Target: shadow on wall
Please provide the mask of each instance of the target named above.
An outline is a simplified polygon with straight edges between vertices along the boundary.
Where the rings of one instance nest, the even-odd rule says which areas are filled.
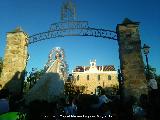
[[[24,70],[21,72],[17,71],[13,77],[4,85],[3,89],[8,89],[10,94],[17,96],[17,95],[20,96],[22,95],[23,89],[23,84],[25,77],[25,71]]]
[[[7,92],[9,93],[5,94],[5,98],[9,100],[9,110],[12,111],[16,111],[20,106],[20,104],[15,102],[18,101],[24,96],[22,96],[23,94],[22,95],[23,87],[24,75],[24,71],[22,72],[17,71],[13,77],[6,83],[0,92],[1,94],[1,91],[9,91]]]

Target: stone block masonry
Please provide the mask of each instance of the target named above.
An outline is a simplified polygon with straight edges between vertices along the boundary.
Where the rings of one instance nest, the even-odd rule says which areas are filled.
[[[8,88],[10,92],[18,94],[18,93],[22,92],[22,83],[24,76],[24,71],[26,66],[26,62],[28,57],[28,53],[27,49],[28,45],[28,35],[19,28],[16,28],[14,31],[10,32],[7,33],[6,46],[5,50],[4,61],[3,68],[0,80],[1,88]]]
[[[141,48],[141,44],[139,32],[139,24],[138,22],[134,22],[128,19],[125,19],[123,23],[117,25],[117,32],[118,36],[119,52],[120,64],[122,72],[124,79],[124,97],[134,96],[135,98],[139,99],[140,95],[143,94],[148,94],[148,91],[146,78],[144,74],[144,65],[142,57]]]

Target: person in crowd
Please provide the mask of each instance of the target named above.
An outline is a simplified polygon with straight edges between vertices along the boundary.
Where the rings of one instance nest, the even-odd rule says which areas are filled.
[[[133,111],[133,115],[136,119],[145,118],[146,114],[145,110],[139,105],[137,104],[139,103],[135,103],[132,107]]]
[[[67,103],[66,101],[66,106],[64,108],[65,114],[68,115],[76,115],[77,111],[77,106],[74,104],[73,99],[72,97],[69,97]]]
[[[99,97],[99,101],[98,106],[100,107],[102,104],[111,102],[111,98],[110,100],[107,96],[106,98],[105,91],[103,90],[101,90],[101,95]]]
[[[156,81],[154,76],[151,76],[151,78],[148,83],[150,95],[153,97],[157,96],[158,88],[157,81]]]
[[[159,98],[158,87],[157,82],[155,78],[155,76],[151,76],[151,77],[148,83],[149,91],[149,95],[148,93],[149,97],[150,109],[149,107],[150,111],[149,109],[151,119],[157,119],[155,118],[159,117],[159,109],[160,111]]]
[[[109,99],[105,94],[105,91],[103,90],[101,90],[101,94],[98,99],[99,99],[97,104],[94,104],[90,107],[97,109],[98,109],[103,105],[108,103],[112,101],[113,100]]]

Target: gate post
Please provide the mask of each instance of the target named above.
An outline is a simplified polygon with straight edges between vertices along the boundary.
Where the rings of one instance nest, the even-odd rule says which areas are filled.
[[[148,94],[148,91],[146,78],[144,72],[144,65],[141,50],[141,42],[139,32],[139,24],[138,22],[134,22],[126,18],[123,22],[122,24],[118,24],[117,26],[117,30],[119,49],[119,53],[120,65],[122,73],[124,80],[124,84],[123,97],[126,99],[132,96],[135,97],[139,102],[139,98],[141,94]]]
[[[6,88],[12,93],[21,94],[22,92],[23,83],[25,70],[26,66],[26,62],[28,57],[28,50],[27,52],[28,44],[28,35],[19,28],[16,28],[14,31],[10,32],[7,33],[6,45],[4,59],[3,69],[2,71],[0,83],[1,83],[2,88]]]

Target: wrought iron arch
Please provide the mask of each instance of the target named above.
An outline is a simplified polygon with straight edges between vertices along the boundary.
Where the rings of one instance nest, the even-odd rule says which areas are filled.
[[[29,44],[33,43],[47,39],[60,37],[69,36],[90,36],[106,38],[114,40],[117,40],[117,33],[114,31],[110,30],[100,29],[94,28],[89,26],[87,21],[64,21],[62,22],[51,24],[50,29],[46,32],[44,32],[36,34],[29,36]]]

